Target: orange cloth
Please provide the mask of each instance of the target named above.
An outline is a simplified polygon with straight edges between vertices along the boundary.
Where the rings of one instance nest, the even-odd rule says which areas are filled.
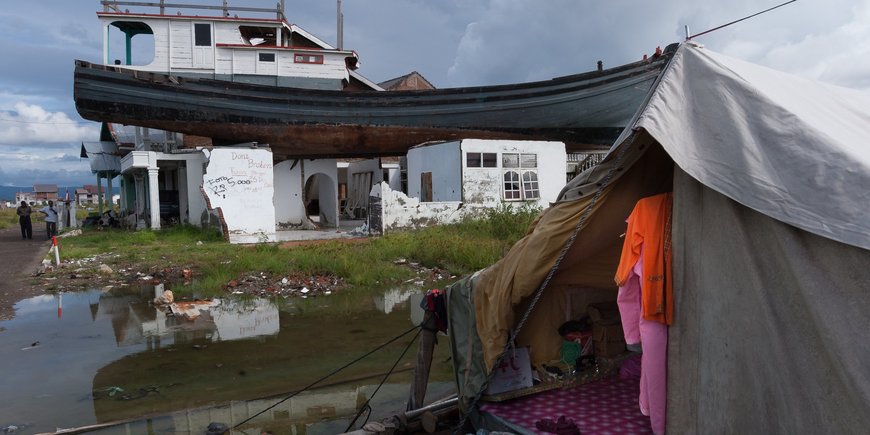
[[[623,286],[630,275],[632,269],[643,253],[643,274],[641,282],[641,301],[643,318],[669,325],[673,323],[673,292],[672,288],[670,224],[673,199],[672,192],[640,199],[628,219],[628,224],[619,265],[615,277],[617,285]]]

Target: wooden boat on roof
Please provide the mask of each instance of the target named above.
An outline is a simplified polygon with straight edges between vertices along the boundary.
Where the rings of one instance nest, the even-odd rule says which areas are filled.
[[[204,23],[204,17],[161,14],[136,14],[108,11],[97,14],[106,29],[118,28],[128,37],[151,32],[155,47],[169,47],[155,52],[154,60],[146,66],[109,66],[76,61],[74,87],[75,106],[84,119],[146,127],[212,138],[216,145],[249,142],[269,144],[277,158],[402,155],[411,147],[424,142],[467,138],[556,140],[565,142],[569,151],[607,148],[625,127],[670,58],[670,53],[622,66],[531,83],[429,90],[384,92],[353,70],[357,64],[355,52],[335,49],[285,21],[280,11],[277,20],[216,17]]]

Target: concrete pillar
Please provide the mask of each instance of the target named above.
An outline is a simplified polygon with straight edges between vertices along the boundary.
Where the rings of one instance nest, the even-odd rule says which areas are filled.
[[[177,186],[179,205],[179,217],[180,223],[186,223],[190,222],[188,213],[189,209],[189,202],[188,198],[189,192],[186,171],[186,161],[184,165],[179,167],[177,171]]]
[[[134,173],[135,201],[135,211],[137,222],[137,229],[143,229],[145,226],[144,214],[145,206],[145,197],[144,174],[140,172]]]
[[[158,168],[154,167],[152,168],[148,168],[149,203],[151,222],[151,229],[160,229],[160,206],[159,197],[158,174]]]
[[[120,203],[119,208],[120,214],[122,215],[126,214],[127,209],[127,205],[126,201],[127,201],[126,195],[127,183],[125,175],[120,175],[119,178]]]
[[[76,216],[77,208],[77,201],[71,201],[69,204],[69,228],[77,228],[78,224]]]
[[[65,228],[66,216],[68,211],[66,205],[63,201],[59,200],[55,202],[55,208],[57,215],[56,230],[58,234]]]
[[[97,192],[98,204],[99,216],[102,217],[104,211],[103,194],[102,190],[101,177],[99,173],[97,173]]]
[[[111,174],[106,177],[107,181],[107,197],[106,199],[109,205],[108,210],[109,208],[109,212],[114,210],[113,191],[113,180]]]

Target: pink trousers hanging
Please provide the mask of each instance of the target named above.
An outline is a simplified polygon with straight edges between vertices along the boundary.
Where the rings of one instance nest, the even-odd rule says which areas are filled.
[[[620,287],[617,299],[627,345],[641,343],[643,352],[641,366],[639,406],[642,413],[649,416],[653,432],[657,435],[664,434],[666,425],[667,341],[668,326],[658,322],[643,319],[641,313],[641,299],[640,278],[642,274],[642,254],[624,286]]]

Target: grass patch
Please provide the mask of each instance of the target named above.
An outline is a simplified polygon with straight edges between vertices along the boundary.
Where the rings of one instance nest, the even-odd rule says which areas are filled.
[[[201,295],[221,294],[230,280],[263,272],[275,276],[295,274],[318,275],[336,275],[356,287],[366,287],[400,282],[414,276],[414,272],[406,266],[394,264],[396,259],[403,258],[430,268],[445,269],[455,275],[464,275],[488,266],[500,259],[514,242],[523,236],[540,209],[502,207],[491,211],[476,219],[467,219],[457,224],[431,227],[420,230],[391,233],[384,237],[370,239],[362,243],[349,243],[345,240],[334,240],[321,243],[284,248],[277,244],[230,245],[217,233],[190,226],[179,226],[159,231],[87,230],[80,236],[63,240],[62,252],[65,260],[73,260],[109,253],[116,255],[103,260],[112,267],[133,267],[139,270],[159,270],[169,267],[192,268],[197,279],[181,291]]]

